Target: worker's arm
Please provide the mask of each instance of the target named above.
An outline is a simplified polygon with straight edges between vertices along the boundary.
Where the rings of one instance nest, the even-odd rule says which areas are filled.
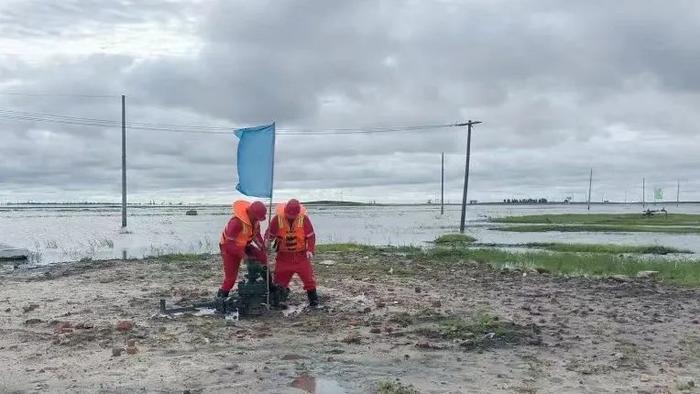
[[[275,215],[270,222],[265,234],[265,240],[269,242],[270,242],[276,238],[276,235],[278,231],[278,221]]]
[[[227,224],[224,230],[224,237],[226,241],[234,241],[241,231],[243,227],[239,219],[235,217],[232,217]]]
[[[314,229],[312,223],[307,215],[304,220],[304,231],[306,239],[306,245],[307,251],[312,252],[310,253],[315,253],[315,245],[316,241]]]

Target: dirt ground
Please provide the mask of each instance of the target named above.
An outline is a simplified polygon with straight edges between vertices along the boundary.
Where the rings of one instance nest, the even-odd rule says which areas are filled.
[[[466,261],[435,265],[428,261],[414,261],[397,252],[322,253],[315,259],[323,310],[300,310],[306,299],[298,283],[293,284],[292,307],[285,312],[273,311],[262,317],[233,321],[210,315],[161,316],[158,312],[158,298],[166,298],[169,304],[182,304],[214,295],[220,280],[219,256],[74,263],[39,269],[17,269],[4,272],[0,277],[0,392],[218,392],[335,393],[374,392],[379,387],[396,388],[398,383],[423,393],[512,392],[530,393],[603,392],[695,392],[700,384],[700,290],[673,287],[646,280],[601,280],[557,277],[544,273],[501,270]]]

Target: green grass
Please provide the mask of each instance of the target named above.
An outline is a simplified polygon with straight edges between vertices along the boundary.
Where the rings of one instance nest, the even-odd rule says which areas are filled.
[[[580,225],[559,225],[533,224],[531,225],[519,225],[499,227],[491,227],[490,230],[521,232],[647,232],[660,233],[689,234],[700,233],[700,227],[682,227],[660,226],[646,226],[624,225],[604,225],[592,224],[588,225],[584,224]]]
[[[692,253],[691,251],[656,245],[641,245],[643,246],[629,245],[601,244],[582,244],[560,243],[528,243],[523,246],[533,248],[544,249],[559,252],[580,252],[587,253],[634,254],[656,254],[663,255],[671,253]]]
[[[581,276],[608,277],[612,275],[623,275],[634,277],[640,271],[659,271],[659,279],[683,285],[700,286],[700,261],[694,260],[673,261],[658,259],[642,259],[603,253],[535,252],[512,252],[496,249],[472,248],[460,249],[435,249],[427,252],[421,257],[432,261],[436,264],[449,264],[459,261],[472,260],[477,262],[489,264],[495,267],[508,267],[530,268],[557,274]]]
[[[316,249],[318,253],[362,253],[375,254],[386,253],[416,253],[421,251],[421,248],[414,246],[375,246],[352,243],[334,243],[330,244],[321,244],[317,245]]]
[[[568,225],[573,224],[635,226],[700,226],[700,215],[696,214],[668,214],[668,216],[661,214],[657,214],[653,216],[644,216],[640,213],[636,214],[561,214],[539,215],[513,216],[491,219],[492,222],[498,223],[521,224],[564,224]]]
[[[442,246],[451,246],[469,244],[475,242],[477,238],[464,234],[446,234],[441,236],[434,240],[434,244]]]

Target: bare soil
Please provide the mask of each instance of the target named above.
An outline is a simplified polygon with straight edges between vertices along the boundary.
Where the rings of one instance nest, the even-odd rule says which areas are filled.
[[[299,283],[294,282],[290,310],[237,321],[206,315],[186,314],[170,317],[158,314],[158,298],[182,305],[214,295],[220,281],[220,257],[212,256],[61,264],[39,269],[16,269],[0,277],[0,392],[242,392],[343,392],[371,392],[394,381],[424,393],[509,392],[533,393],[600,392],[693,392],[700,382],[700,290],[663,285],[652,280],[603,280],[571,278],[511,270],[496,270],[488,266],[464,261],[435,265],[428,261],[415,261],[399,253],[350,252],[321,254],[315,259],[323,310],[302,309],[306,300]]]

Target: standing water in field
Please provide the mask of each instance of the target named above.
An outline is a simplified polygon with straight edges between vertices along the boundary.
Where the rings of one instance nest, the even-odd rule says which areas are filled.
[[[218,237],[229,216],[229,208],[222,206],[197,206],[197,215],[185,215],[192,207],[181,206],[159,207],[129,207],[129,225],[124,232],[120,227],[120,207],[94,205],[78,206],[0,206],[0,242],[32,251],[34,262],[40,264],[88,259],[137,258],[175,253],[218,253]],[[345,243],[349,242],[377,245],[408,245],[425,246],[439,235],[458,231],[460,206],[448,206],[442,216],[438,205],[406,206],[309,207],[319,243]],[[626,233],[562,233],[558,232],[526,233],[496,231],[492,229],[496,224],[487,222],[488,218],[516,215],[573,213],[586,213],[585,205],[551,205],[526,206],[498,205],[470,205],[467,209],[467,232],[483,243],[515,244],[532,242],[611,243],[626,245],[661,245],[700,253],[700,234]],[[642,213],[639,205],[611,205],[594,205],[592,213]],[[668,209],[674,213],[700,213],[700,204],[685,204],[680,207]]]

